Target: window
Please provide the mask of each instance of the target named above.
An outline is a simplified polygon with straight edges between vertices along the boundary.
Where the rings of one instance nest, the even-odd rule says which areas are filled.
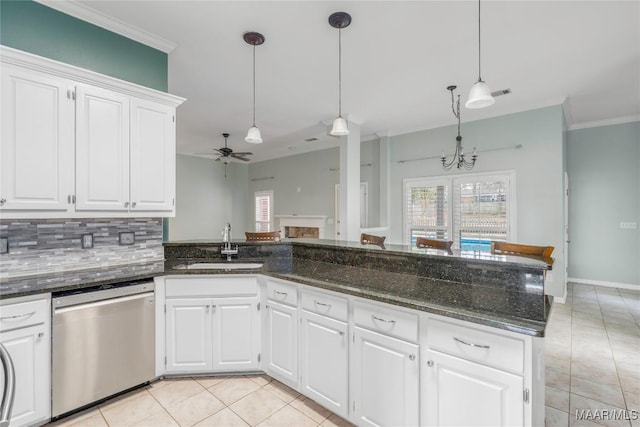
[[[490,251],[490,240],[505,241],[514,239],[510,231],[515,228],[515,172],[502,172],[487,174],[471,174],[432,178],[405,179],[404,184],[405,206],[404,216],[405,232],[405,244],[415,247],[417,236],[454,241],[454,247],[463,250]]]
[[[255,232],[267,232],[273,230],[272,220],[273,216],[273,190],[261,191],[255,192]]]

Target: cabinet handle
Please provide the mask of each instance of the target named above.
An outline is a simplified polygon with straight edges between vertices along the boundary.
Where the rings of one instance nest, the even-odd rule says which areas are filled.
[[[388,320],[380,318],[374,315],[371,315],[371,317],[375,320],[387,323],[394,323],[395,325],[396,321],[394,320]]]
[[[124,207],[127,208],[128,208],[129,204],[129,202],[124,202]]]
[[[339,335],[342,336],[346,335],[345,334],[345,332],[343,331],[339,331]]]
[[[76,202],[76,196],[74,195],[72,195],[71,200],[72,198],[72,203],[75,204]]]
[[[330,308],[331,306],[331,304],[323,303],[318,301],[314,299],[314,303],[317,305],[328,307]]]
[[[456,337],[453,337],[454,341],[458,342],[465,345],[477,348],[488,349],[491,347],[488,345],[477,344],[466,342]]]
[[[268,305],[269,304],[265,305],[265,309],[269,309],[271,307]]]
[[[210,305],[206,305],[206,312],[209,312],[210,308]]]
[[[411,354],[407,357],[409,357],[409,360],[414,361],[416,357],[415,354]]]
[[[17,315],[4,317],[0,317],[0,321],[6,321],[17,320],[25,318],[25,319],[30,317],[34,315],[36,313],[34,310],[33,312]]]
[[[3,206],[6,202],[6,198],[2,198],[1,200],[0,198],[0,206]]]
[[[71,195],[68,195],[67,200],[69,205],[70,203],[71,205]]]
[[[282,292],[275,290],[274,289],[274,293],[278,295],[284,295],[285,297],[289,294],[286,292]]]
[[[39,339],[43,338],[45,334],[43,333],[45,332],[39,332],[37,336],[38,340]]]
[[[131,205],[132,208],[135,208],[136,206],[136,202],[132,202]]]
[[[432,360],[428,360],[430,361],[427,361],[427,366],[429,367],[433,367],[434,363]]]

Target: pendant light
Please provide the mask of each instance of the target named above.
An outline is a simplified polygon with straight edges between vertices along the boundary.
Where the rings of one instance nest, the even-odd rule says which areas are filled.
[[[453,115],[458,119],[457,127],[456,148],[452,158],[448,161],[443,152],[441,159],[443,169],[447,171],[456,166],[457,169],[463,169],[471,170],[475,165],[477,159],[476,148],[474,147],[470,162],[465,157],[464,150],[462,146],[462,138],[460,134],[460,95],[457,95],[457,103],[454,102],[454,94],[453,92],[456,88],[455,84],[447,87],[447,88],[451,93]]]
[[[339,32],[339,68],[338,72],[339,94],[339,116],[334,120],[332,128],[330,132],[331,136],[342,136],[349,135],[349,131],[347,122],[341,115],[341,30],[349,26],[351,22],[351,16],[345,12],[335,12],[329,16],[329,24],[334,28],[338,28]]]
[[[479,73],[478,81],[475,83],[470,91],[469,98],[465,104],[466,108],[473,109],[477,109],[487,107],[493,105],[495,101],[487,84],[481,79],[481,33],[480,4],[480,0],[478,0],[478,75]]]
[[[256,96],[255,83],[256,79],[255,64],[255,47],[264,43],[265,39],[262,34],[255,32],[248,32],[243,35],[244,42],[253,46],[253,123],[249,129],[245,141],[254,144],[258,144],[263,142],[259,128],[255,125],[255,102]]]

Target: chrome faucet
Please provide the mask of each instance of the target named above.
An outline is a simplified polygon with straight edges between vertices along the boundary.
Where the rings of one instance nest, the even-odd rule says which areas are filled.
[[[231,244],[231,227],[230,223],[227,223],[224,228],[223,233],[222,231],[224,245],[221,249],[221,254],[227,256],[227,261],[232,261],[232,255],[238,255],[238,248],[237,244],[234,250]]]

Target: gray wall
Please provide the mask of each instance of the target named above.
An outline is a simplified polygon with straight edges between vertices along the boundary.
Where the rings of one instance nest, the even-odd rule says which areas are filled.
[[[461,124],[461,132],[465,149],[469,152],[475,145],[479,151],[522,144],[524,148],[502,150],[480,153],[476,166],[470,173],[511,170],[515,170],[517,187],[517,242],[536,245],[551,245],[555,247],[553,271],[546,285],[546,293],[561,297],[565,294],[564,273],[565,265],[563,249],[564,220],[563,215],[563,178],[562,137],[563,117],[561,105]],[[393,137],[391,143],[391,188],[390,192],[391,218],[389,242],[401,244],[403,229],[402,219],[403,193],[403,178],[440,176],[461,173],[455,169],[445,173],[438,158],[398,164],[398,160],[432,156],[439,156],[442,152],[451,153],[455,146],[456,129],[454,125],[435,129]]]
[[[638,229],[620,229],[620,222],[640,222],[640,122],[631,123],[568,131],[568,168],[570,192],[569,205],[570,248],[569,255],[569,275],[573,278],[640,286],[640,234]]]
[[[224,165],[220,162],[191,156],[177,155],[176,186],[176,216],[169,219],[169,241],[199,239],[220,240],[222,230],[227,222],[231,223],[232,229],[232,238],[237,239],[243,239],[248,226],[247,222],[250,209],[248,202],[247,184],[248,170],[246,164],[230,163],[227,167],[227,177],[224,176]]]
[[[335,185],[339,183],[339,148],[330,148],[266,161],[251,163],[249,167],[249,198],[251,203],[255,191],[274,190],[274,215],[304,214],[309,215],[325,215],[334,222],[326,226],[326,238],[334,238],[335,232]],[[379,142],[375,140],[361,143],[361,164],[366,166],[361,166],[361,182],[368,182],[369,193],[368,197],[369,227],[379,226]],[[254,212],[250,210],[250,224],[254,219]],[[273,179],[260,179],[273,176]],[[277,228],[277,220],[273,225]]]

